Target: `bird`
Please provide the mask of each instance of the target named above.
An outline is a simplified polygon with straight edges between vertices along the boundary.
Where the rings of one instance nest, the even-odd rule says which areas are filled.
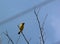
[[[24,27],[24,24],[26,23],[22,23],[17,27],[19,27],[19,31],[18,34],[19,34],[23,31]]]

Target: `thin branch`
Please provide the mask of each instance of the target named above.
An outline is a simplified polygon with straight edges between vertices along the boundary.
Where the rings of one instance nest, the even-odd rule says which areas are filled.
[[[41,44],[44,43],[42,44],[46,43],[44,41],[42,31],[43,33],[40,22],[38,18],[38,15],[34,9],[34,11],[35,15],[37,19],[40,31],[42,42]],[[41,40],[40,41],[41,43]]]
[[[29,44],[29,42],[23,33],[22,31],[21,34],[22,34],[24,38],[27,43],[28,44]],[[20,35],[16,43],[17,44],[20,38]],[[17,27],[19,28],[18,24]]]
[[[35,13],[38,14],[39,14],[41,7],[37,8],[36,8],[33,10],[37,12]],[[36,11],[37,9],[39,11]]]
[[[40,24],[41,26],[39,19],[38,20],[38,15],[35,10],[34,8],[34,13],[37,19],[39,26],[40,29]]]
[[[14,44],[13,40],[12,40],[8,34],[7,30],[6,33],[2,32],[8,37],[9,41],[11,41],[12,44]]]
[[[46,16],[44,18],[42,25],[43,28],[45,23],[45,22],[47,18],[48,14],[46,14]]]
[[[47,16],[45,16],[43,21],[42,24],[41,28],[43,32],[43,33],[42,33],[44,37],[45,32],[44,32],[44,28],[45,22],[47,18],[48,14],[45,15]]]
[[[20,36],[19,36],[16,42],[16,44],[18,44],[18,42],[20,38]],[[16,26],[19,28],[19,25]]]
[[[18,44],[18,42],[20,38],[20,35],[19,38],[17,40],[16,44]]]
[[[8,44],[9,44],[10,40],[8,40]]]
[[[29,44],[29,41],[28,41],[23,33],[24,32],[21,32],[24,38],[27,43],[28,44]]]

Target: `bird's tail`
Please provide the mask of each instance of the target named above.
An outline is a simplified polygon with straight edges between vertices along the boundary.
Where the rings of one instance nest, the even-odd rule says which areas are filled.
[[[20,34],[20,32],[17,33]]]

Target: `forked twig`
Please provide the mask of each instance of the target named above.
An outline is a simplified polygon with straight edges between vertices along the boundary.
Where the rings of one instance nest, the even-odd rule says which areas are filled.
[[[41,39],[42,39],[42,43],[40,44],[45,44],[44,38],[43,37],[43,33],[40,22],[38,18],[38,15],[34,9],[34,11],[35,15],[37,19],[40,31]],[[40,41],[41,43],[41,40]]]
[[[12,44],[14,44],[13,40],[12,40],[8,34],[7,30],[6,33],[2,32],[8,37],[9,41],[11,41]]]

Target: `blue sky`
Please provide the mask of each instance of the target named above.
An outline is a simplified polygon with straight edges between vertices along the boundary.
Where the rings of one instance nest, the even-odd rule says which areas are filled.
[[[40,40],[39,37],[40,32],[39,31],[38,23],[36,19],[36,17],[33,11],[30,12],[24,15],[22,15],[19,17],[9,22],[7,22],[7,23],[0,26],[0,33],[5,32],[7,28],[7,30],[11,38],[13,39],[14,43],[15,43],[19,35],[17,34],[19,30],[17,26],[19,24],[22,22],[25,22],[25,27],[23,31],[23,32],[28,40],[31,38],[30,43],[31,44],[39,44],[40,43],[39,40]],[[60,24],[60,0],[55,0],[55,1],[46,5],[41,8],[39,14],[38,13],[39,19],[41,22],[41,24],[43,20],[45,15],[48,14],[48,15],[45,25],[44,29],[45,33],[44,37],[45,35],[45,40],[46,44],[53,44],[59,41],[60,41],[60,26],[59,28]],[[28,9],[44,1],[47,1],[45,0],[0,0],[0,22],[13,16],[18,14],[19,13]],[[2,35],[2,40],[3,44],[5,43],[6,44],[8,40],[6,36],[4,35]],[[26,43],[22,35],[21,36],[21,37],[19,41],[19,43],[23,44],[27,44]]]

